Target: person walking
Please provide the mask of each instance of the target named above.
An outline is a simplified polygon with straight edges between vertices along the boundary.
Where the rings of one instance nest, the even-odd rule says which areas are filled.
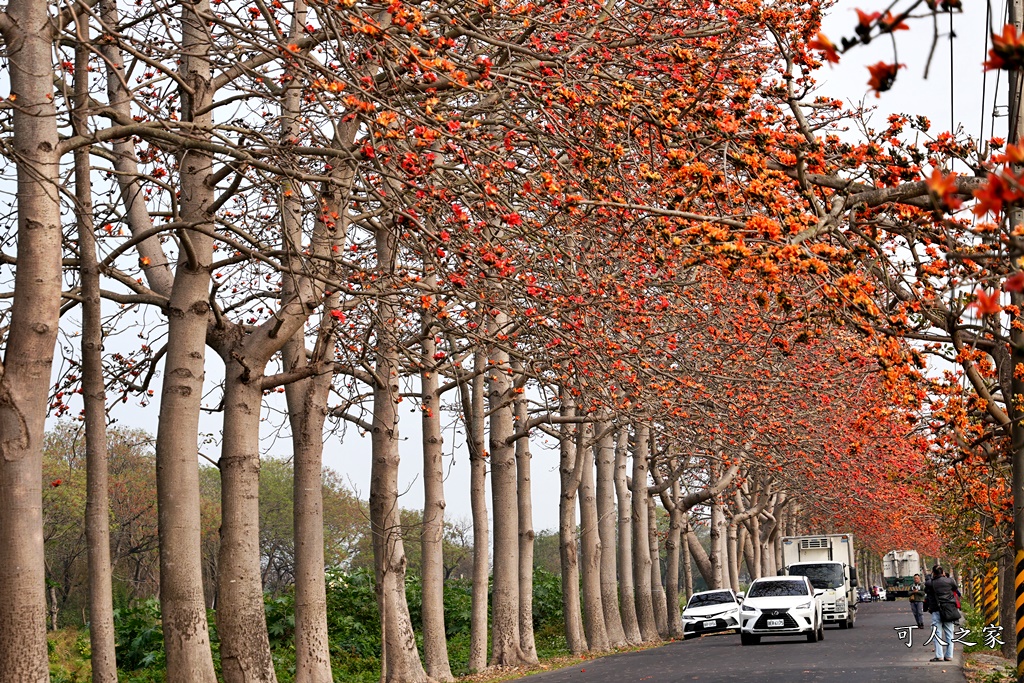
[[[943,568],[936,564],[932,570],[932,576],[930,581],[926,581],[925,587],[926,599],[925,609],[931,612],[932,622],[932,637],[935,649],[935,657],[928,661],[935,662],[952,660],[953,651],[954,625],[962,618],[956,604],[956,596],[959,592],[959,588],[953,579],[945,575]]]
[[[920,574],[915,574],[913,578],[913,583],[911,587],[909,599],[911,610],[916,622],[918,628],[924,628],[923,613],[925,598],[925,587]]]

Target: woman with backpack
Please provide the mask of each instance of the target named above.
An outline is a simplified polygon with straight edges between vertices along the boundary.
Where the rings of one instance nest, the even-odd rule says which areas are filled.
[[[933,630],[932,637],[934,639],[935,657],[928,661],[935,662],[952,660],[953,650],[954,626],[962,618],[957,606],[958,600],[959,588],[953,579],[945,575],[943,568],[936,564],[932,570],[932,575],[925,585],[925,610],[931,613]]]

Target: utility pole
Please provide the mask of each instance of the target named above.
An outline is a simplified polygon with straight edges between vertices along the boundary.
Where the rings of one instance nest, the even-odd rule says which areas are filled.
[[[1024,683],[1024,517],[1024,425],[1021,420],[1024,415],[1024,378],[1016,369],[1024,370],[1024,331],[1017,326],[1022,317],[1018,311],[1011,320],[1010,351],[1013,370],[1011,383],[1012,395],[1008,408],[1010,419],[1012,483],[1013,487],[1014,569],[1016,669],[1017,683]],[[1021,96],[1024,73],[1019,69],[1012,71],[1010,79],[1008,141],[1016,146],[1022,138]],[[1021,238],[1013,234],[1024,222],[1024,210],[1016,207],[1008,211],[1009,230],[1007,247],[1010,258],[1010,275],[1021,270],[1024,251]],[[1019,34],[1024,26],[1024,0],[1009,0],[1009,20]],[[1010,292],[1010,298],[1017,311],[1024,310],[1024,292]]]

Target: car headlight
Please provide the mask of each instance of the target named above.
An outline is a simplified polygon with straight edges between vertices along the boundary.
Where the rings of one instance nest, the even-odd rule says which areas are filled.
[[[808,609],[811,607],[812,603],[810,601],[796,606],[795,609]]]
[[[754,613],[757,611],[755,607],[744,605],[741,607],[741,611],[745,613]]]
[[[843,597],[836,600],[835,606],[838,611],[843,611],[846,607],[846,601]]]

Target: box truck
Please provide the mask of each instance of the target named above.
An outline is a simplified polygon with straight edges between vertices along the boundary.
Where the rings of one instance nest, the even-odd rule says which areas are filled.
[[[853,627],[856,619],[857,599],[855,589],[858,585],[855,561],[853,534],[820,534],[812,535],[783,537],[782,544],[784,570],[788,575],[806,575],[821,598],[824,623],[837,623],[841,629]]]
[[[914,550],[893,550],[883,555],[883,575],[885,583],[887,601],[891,601],[899,597],[909,597],[914,575],[918,574],[922,576],[922,584],[925,576],[924,571],[919,553]]]

